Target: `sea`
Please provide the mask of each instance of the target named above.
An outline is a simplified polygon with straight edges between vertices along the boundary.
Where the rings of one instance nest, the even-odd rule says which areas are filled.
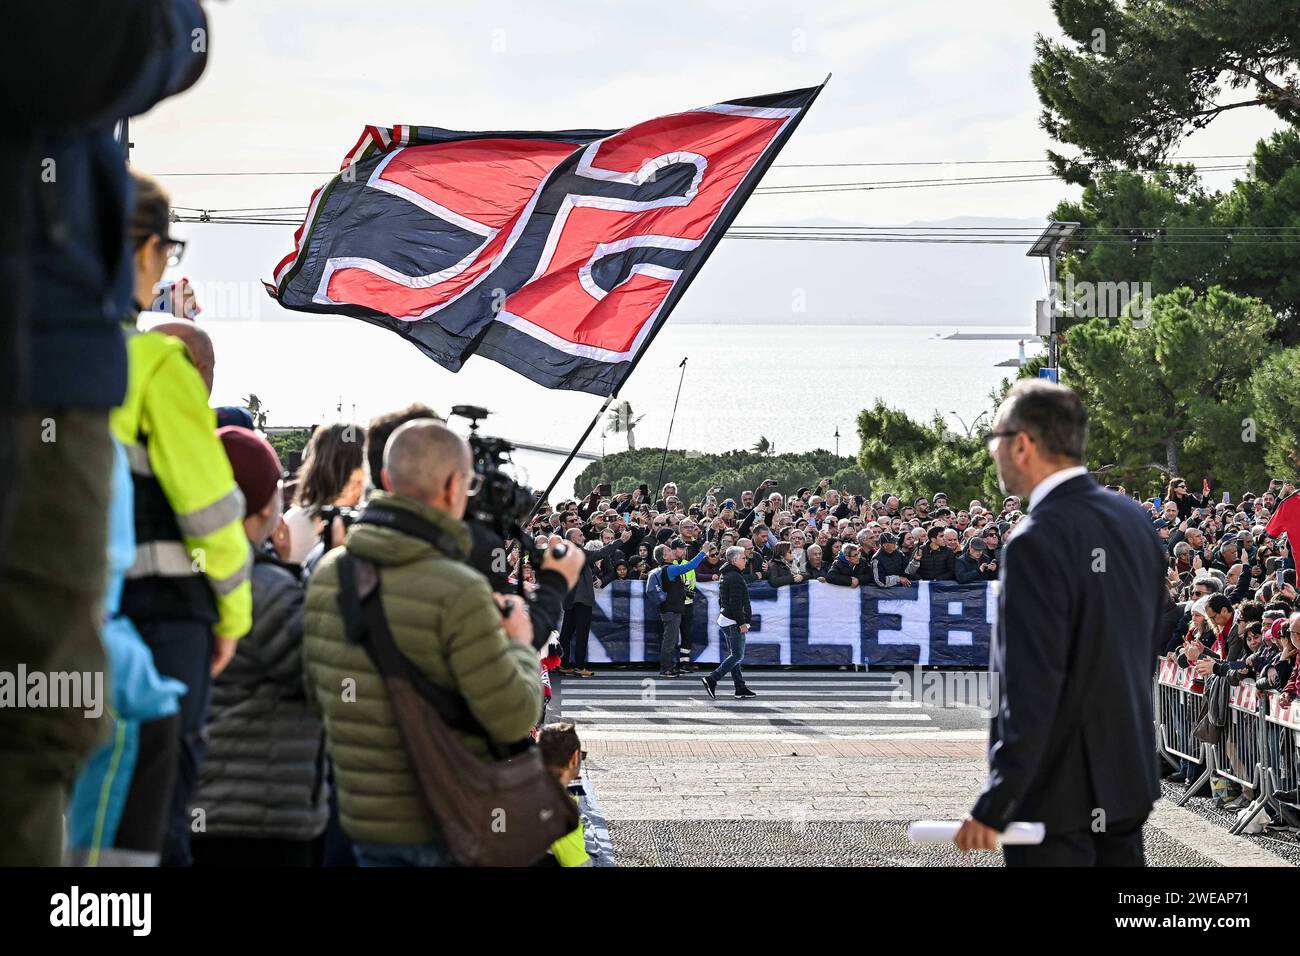
[[[967,429],[990,406],[989,393],[1016,370],[999,364],[1019,357],[1018,328],[900,325],[723,325],[667,324],[617,396],[631,405],[636,445],[715,452],[750,447],[765,437],[777,452],[827,449],[845,456],[857,454],[856,415],[879,399],[921,420],[940,413],[954,431]],[[213,405],[242,405],[254,393],[268,412],[267,426],[298,426],[338,420],[364,422],[377,413],[420,400],[444,415],[455,405],[478,405],[492,412],[480,425],[481,433],[569,451],[602,406],[599,395],[545,389],[493,362],[473,357],[459,373],[449,373],[391,332],[354,320],[330,317],[313,320],[206,321],[217,354]],[[548,486],[563,462],[563,454],[518,450],[514,455],[517,478],[537,488]],[[597,456],[627,449],[625,434],[602,434],[603,418],[581,446],[584,453]],[[572,494],[574,478],[591,460],[578,458],[561,475],[557,491]],[[1031,357],[1042,350],[1037,340],[1025,334],[1025,354]],[[468,423],[458,419],[454,427],[464,432]]]

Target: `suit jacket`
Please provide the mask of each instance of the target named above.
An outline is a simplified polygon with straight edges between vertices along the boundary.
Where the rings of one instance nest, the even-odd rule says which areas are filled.
[[[1005,546],[1000,580],[999,617],[991,668],[997,676],[998,706],[990,725],[989,777],[971,816],[1000,831],[1012,820],[1043,822],[1049,833],[1089,830],[1099,809],[1109,823],[1146,818],[1159,794],[1151,683],[1155,656],[1163,644],[1162,625],[1167,600],[1161,544],[1140,506],[1128,498],[1103,490],[1089,476],[1078,476],[1054,488],[1017,527]]]

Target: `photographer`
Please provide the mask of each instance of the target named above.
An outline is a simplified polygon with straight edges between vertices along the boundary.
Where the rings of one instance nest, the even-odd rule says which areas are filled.
[[[495,595],[484,577],[464,563],[470,547],[469,531],[461,519],[480,482],[467,442],[436,421],[419,419],[397,428],[384,451],[383,492],[376,492],[364,514],[351,526],[343,549],[334,549],[322,559],[307,589],[303,654],[308,691],[323,713],[330,754],[334,764],[341,821],[362,865],[444,866],[450,859],[446,844],[428,810],[399,732],[387,687],[364,648],[348,639],[340,606],[339,558],[345,552],[377,567],[381,605],[398,649],[433,684],[462,698],[476,729],[458,726],[451,730],[474,755],[487,760],[495,747],[516,744],[528,736],[542,708],[542,693],[528,607],[521,597]]]
[[[365,490],[364,450],[366,437],[364,428],[347,422],[318,426],[309,440],[298,476],[295,504],[284,514],[284,522],[288,526],[290,543],[289,562],[303,564],[320,539],[326,525],[320,512],[326,507],[354,508],[359,504]]]

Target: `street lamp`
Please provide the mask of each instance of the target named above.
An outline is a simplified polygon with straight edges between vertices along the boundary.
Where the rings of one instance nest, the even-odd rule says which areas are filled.
[[[839,458],[839,444],[840,434],[838,429],[838,425],[836,425],[834,436],[836,443],[836,450],[835,454],[837,459]]]
[[[950,410],[950,414],[957,418],[966,432],[966,436],[968,439],[973,437],[974,430],[981,420],[989,414],[987,410],[980,413],[968,426],[962,417],[954,410]]]
[[[1052,221],[1025,254],[1030,257],[1047,258],[1049,263],[1049,292],[1046,336],[1049,352],[1049,364],[1052,369],[1059,369],[1058,321],[1060,310],[1057,276],[1057,260],[1059,251],[1081,227],[1081,223]]]

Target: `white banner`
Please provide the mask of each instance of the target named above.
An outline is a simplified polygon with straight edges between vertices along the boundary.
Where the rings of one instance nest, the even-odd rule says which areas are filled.
[[[887,665],[935,665],[986,668],[997,610],[997,582],[923,582],[904,588],[845,588],[813,581],[776,589],[761,581],[749,586],[753,619],[746,646],[746,664]],[[657,662],[663,625],[645,599],[643,581],[619,581],[597,591],[588,660],[595,663]],[[718,582],[698,584],[691,610],[690,633],[693,659],[707,664],[720,661],[721,634],[718,625]]]

